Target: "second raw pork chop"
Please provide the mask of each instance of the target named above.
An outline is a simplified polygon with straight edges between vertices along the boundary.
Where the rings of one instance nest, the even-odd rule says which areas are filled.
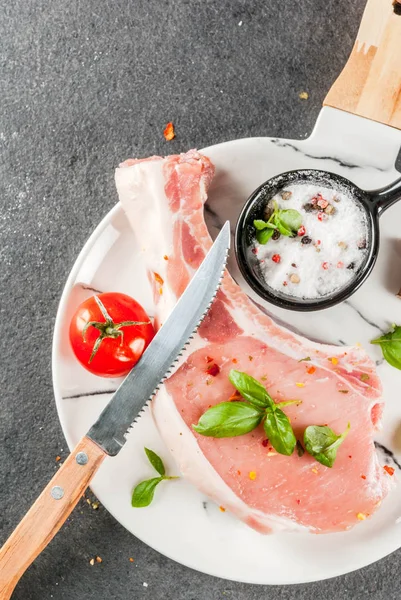
[[[372,439],[381,419],[381,386],[373,363],[361,348],[331,346],[314,343],[281,327],[257,308],[226,272],[221,290],[184,357],[152,402],[152,411],[158,428],[184,476],[205,494],[260,532],[295,530],[321,533],[346,530],[375,511],[390,487],[390,478],[379,464]],[[143,254],[154,292],[157,327],[163,323],[212,243],[204,221],[203,208],[215,169],[209,159],[194,150],[182,155],[125,161],[116,172],[116,182],[120,200],[127,214]],[[234,390],[227,377],[231,368],[245,372],[262,382],[276,401],[299,399],[303,404],[288,406],[285,411],[299,440],[308,425],[328,425],[340,434],[350,422],[351,430],[339,450],[333,468],[324,467],[307,454],[284,456],[263,444],[265,436],[262,426],[241,437],[217,439],[196,434],[191,427],[208,408],[229,398]],[[213,377],[208,368],[211,361],[220,369]],[[311,357],[311,361],[298,362],[305,357]]]

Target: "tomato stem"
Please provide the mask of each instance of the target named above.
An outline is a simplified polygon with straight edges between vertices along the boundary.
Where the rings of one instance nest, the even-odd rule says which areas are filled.
[[[95,295],[94,298],[106,322],[94,321],[90,321],[86,323],[82,331],[83,340],[86,341],[86,334],[89,327],[94,327],[99,331],[99,335],[94,344],[88,363],[90,364],[98,351],[102,341],[106,338],[114,339],[121,338],[120,345],[124,344],[123,343],[124,332],[119,330],[123,327],[139,325],[147,325],[152,324],[150,320],[146,322],[132,321],[124,321],[120,323],[114,323],[113,319],[108,313],[106,308],[98,296]]]

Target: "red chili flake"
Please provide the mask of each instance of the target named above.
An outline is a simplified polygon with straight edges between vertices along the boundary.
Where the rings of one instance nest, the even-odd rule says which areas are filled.
[[[239,470],[237,470],[237,474],[240,476],[241,475],[241,471]]]
[[[166,140],[167,141],[171,141],[175,136],[174,126],[172,122],[169,122],[166,126],[163,133]]]
[[[242,398],[241,394],[236,390],[235,390],[231,396],[230,395],[229,400],[230,402],[237,401],[241,400]]]
[[[269,442],[269,440],[268,439],[264,439],[262,442],[263,447],[267,447]]]
[[[316,370],[317,369],[313,366],[311,366],[311,367],[307,369],[307,373],[310,374],[314,374]]]
[[[321,244],[321,240],[317,240],[316,245],[320,245]]]
[[[209,363],[214,362],[214,359],[212,357],[208,356],[204,357],[206,358],[206,362]]]
[[[248,356],[250,362],[251,361],[253,360],[253,356],[251,355]]]
[[[281,256],[278,254],[274,254],[272,257],[272,261],[276,263],[279,263],[281,260]]]
[[[329,266],[328,262],[324,262],[322,263],[322,267],[324,270],[328,270]]]
[[[158,273],[154,272],[154,276],[156,281],[162,286],[164,284],[164,280],[163,279]]]
[[[349,455],[348,458],[351,459],[352,459],[352,455]]]
[[[342,268],[344,267],[344,263],[341,261],[340,260],[337,264],[337,268]]]
[[[287,286],[288,284],[288,282],[287,281],[283,281],[283,286]]]
[[[62,459],[61,458],[60,456],[56,456],[55,461],[58,462]]]
[[[386,465],[382,468],[391,476],[393,476],[395,471],[395,469],[387,465]]]
[[[366,475],[361,475],[361,478],[365,480],[366,480]]]
[[[319,221],[323,221],[326,217],[325,213],[321,212],[319,212],[317,216],[317,217]]]
[[[214,377],[218,375],[220,371],[220,370],[219,366],[215,363],[213,363],[206,369],[206,373]]]
[[[297,235],[301,237],[305,235],[306,231],[306,227],[305,229],[304,225],[300,225],[302,226],[298,229]]]
[[[238,363],[238,360],[235,358],[233,358],[232,361],[235,365],[236,364]]]
[[[296,499],[296,503],[299,505],[301,502],[301,500],[300,499]]]
[[[164,260],[168,261],[167,260],[169,259],[167,255],[165,255],[163,256]]]

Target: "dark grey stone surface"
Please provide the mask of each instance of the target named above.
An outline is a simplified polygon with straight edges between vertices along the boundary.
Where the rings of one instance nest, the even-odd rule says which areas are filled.
[[[112,168],[123,158],[179,151],[245,136],[269,135],[301,138],[310,133],[325,94],[348,57],[365,0],[327,2],[323,0],[284,1],[280,0],[69,0],[16,0],[0,4],[0,107],[0,197],[1,207],[0,334],[1,380],[0,459],[0,533],[3,541],[55,471],[55,455],[66,456],[66,445],[57,418],[53,398],[50,361],[53,324],[59,298],[69,270],[88,235],[116,201]],[[15,600],[138,599],[188,600],[228,598],[237,600],[287,599],[398,599],[401,574],[400,552],[358,572],[330,581],[291,587],[262,587],[238,584],[208,577],[174,563],[145,546],[123,529],[103,508],[95,511],[83,501],[63,530],[23,577],[15,592]],[[163,138],[163,127],[172,119],[176,125],[177,139],[168,145]],[[91,567],[88,560],[98,554],[104,562]],[[303,102],[297,95],[305,89],[310,98]]]

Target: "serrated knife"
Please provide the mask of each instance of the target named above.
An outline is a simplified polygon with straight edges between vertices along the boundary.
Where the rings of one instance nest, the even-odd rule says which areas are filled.
[[[127,433],[140,412],[166,377],[206,314],[217,292],[224,273],[230,241],[230,230],[228,220],[170,315],[146,350],[138,363],[130,372],[114,394],[96,422],[78,444],[0,550],[0,600],[6,600],[10,598],[19,579],[28,567],[55,535],[74,508],[106,456],[116,456],[124,445]]]

